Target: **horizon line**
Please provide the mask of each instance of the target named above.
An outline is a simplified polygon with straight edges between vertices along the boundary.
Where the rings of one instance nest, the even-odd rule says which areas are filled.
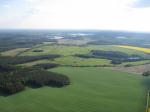
[[[70,29],[68,28],[0,28],[1,31],[4,30],[2,31],[7,30],[36,30],[34,31],[39,30],[53,30],[57,31],[61,30],[68,31],[108,31],[121,32],[130,32],[133,33],[131,32],[136,33],[150,33],[150,31],[139,31],[125,30],[111,29],[88,29],[84,28],[86,29],[82,28],[81,29],[73,28],[75,29],[71,28]]]

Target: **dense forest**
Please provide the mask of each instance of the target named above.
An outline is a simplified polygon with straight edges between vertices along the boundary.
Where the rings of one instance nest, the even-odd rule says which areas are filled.
[[[24,68],[11,66],[9,65],[0,65],[0,91],[4,91],[2,92],[9,94],[13,94],[21,91],[25,89],[26,86],[33,87],[35,88],[45,86],[58,87],[62,87],[70,84],[70,81],[68,77],[61,74],[51,72],[44,70],[42,66],[32,67]],[[48,64],[48,68],[50,68],[50,64],[49,66]],[[55,67],[53,66],[55,65],[51,66],[51,67]],[[44,67],[45,69],[45,66]]]

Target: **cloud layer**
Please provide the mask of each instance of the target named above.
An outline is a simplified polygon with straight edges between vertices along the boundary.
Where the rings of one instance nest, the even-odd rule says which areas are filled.
[[[144,31],[150,31],[150,21],[149,23],[150,18],[149,14],[150,10],[147,5],[150,2],[146,0],[7,0],[3,1],[0,1],[0,18],[1,16],[0,23],[0,28],[36,28],[43,29],[41,28],[70,29],[104,29],[121,30]],[[140,8],[142,7],[147,7],[145,8]],[[131,5],[128,4],[132,4],[132,8]]]

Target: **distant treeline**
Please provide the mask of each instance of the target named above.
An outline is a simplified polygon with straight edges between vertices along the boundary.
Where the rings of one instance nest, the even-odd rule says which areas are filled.
[[[52,72],[47,71],[38,67],[24,68],[15,68],[11,66],[7,65],[1,65],[0,68],[0,91],[2,91],[8,94],[12,94],[16,93],[25,89],[25,86],[36,87],[41,87],[46,85],[47,86],[58,87],[62,87],[70,84],[70,81],[68,77],[64,75]]]
[[[44,59],[52,59],[60,57],[60,55],[56,54],[47,54],[49,55],[45,55],[31,56],[19,56],[15,57],[7,56],[0,56],[0,64],[21,64],[33,61]]]
[[[75,56],[82,58],[100,58],[112,60],[112,62],[110,63],[115,64],[121,64],[123,62],[132,62],[136,61],[145,60],[144,58],[138,55],[129,55],[125,53],[117,51],[110,51],[96,50],[90,50],[92,51],[88,54],[76,54]]]
[[[38,67],[44,69],[48,69],[53,68],[59,66],[59,64],[51,63],[45,63],[41,64],[37,64],[33,66]]]
[[[125,53],[118,51],[110,51],[96,50],[92,50],[91,52],[93,56],[104,58],[112,60],[116,60],[114,59],[123,61],[127,62],[138,61],[143,59],[141,56],[137,55],[129,55]]]
[[[55,40],[51,40],[48,38],[47,37],[48,34],[49,36],[53,34],[49,31],[44,31],[36,30],[38,31],[28,30],[29,31],[25,30],[0,30],[0,52],[2,51],[6,51],[11,49],[20,48],[31,48],[31,47],[44,42],[52,42]]]

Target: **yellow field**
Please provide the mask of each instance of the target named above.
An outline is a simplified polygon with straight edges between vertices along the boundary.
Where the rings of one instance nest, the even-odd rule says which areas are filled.
[[[118,45],[117,47],[125,48],[130,49],[131,49],[144,52],[146,53],[150,53],[150,48],[145,48],[132,46],[122,45]]]

